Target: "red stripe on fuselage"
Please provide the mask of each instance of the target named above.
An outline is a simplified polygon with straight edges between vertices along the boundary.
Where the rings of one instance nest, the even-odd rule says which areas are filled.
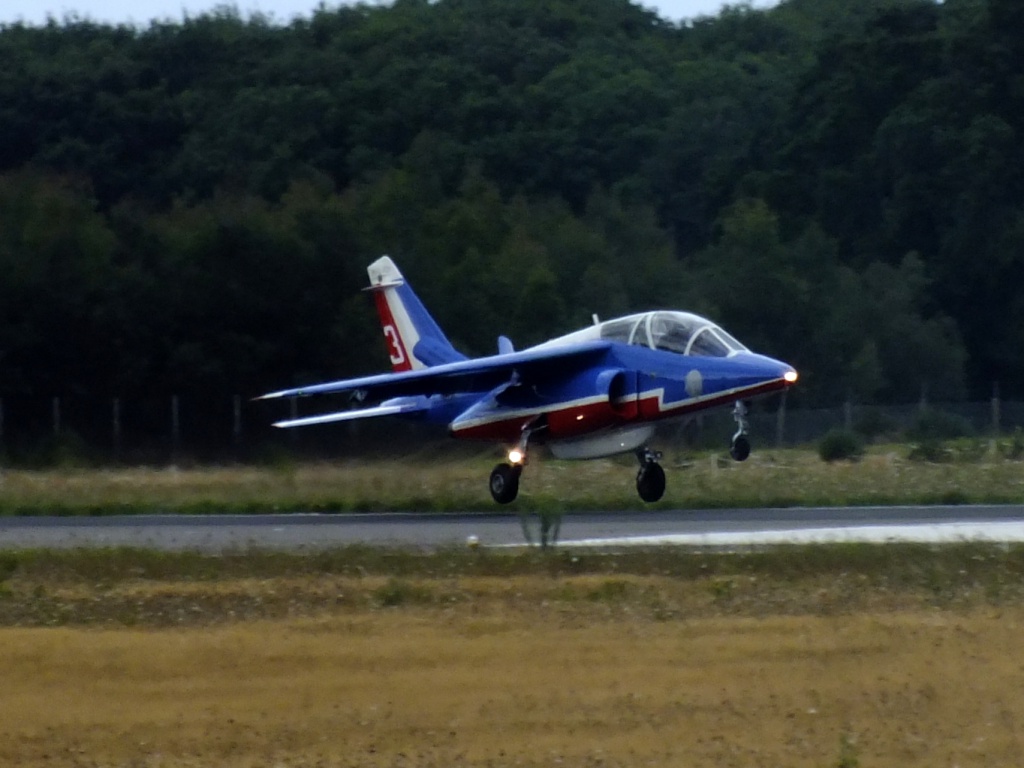
[[[534,412],[517,411],[514,416],[496,416],[494,421],[481,421],[465,427],[454,427],[450,431],[455,438],[515,442],[520,439],[523,427],[542,413],[545,417],[546,428],[541,433],[544,439],[565,439],[581,436],[606,427],[628,423],[607,401],[576,404],[564,408],[540,409]]]
[[[463,439],[484,440],[500,442],[517,442],[520,438],[523,426],[542,414],[546,417],[547,428],[543,434],[545,440],[558,440],[579,437],[604,428],[636,423],[650,422],[694,412],[784,389],[789,385],[782,379],[742,389],[732,390],[719,395],[697,400],[688,400],[662,407],[660,392],[646,393],[640,396],[635,412],[630,406],[633,400],[621,407],[605,401],[562,408],[540,409],[534,412],[518,412],[513,416],[503,416],[496,413],[494,421],[481,421],[462,428],[455,427],[450,430],[451,436]],[[635,418],[631,414],[639,412]]]

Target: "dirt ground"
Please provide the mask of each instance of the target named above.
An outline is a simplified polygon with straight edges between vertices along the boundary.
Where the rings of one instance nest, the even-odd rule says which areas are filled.
[[[834,615],[658,615],[539,601],[532,607],[504,599],[393,608],[340,606],[296,615],[177,627],[74,626],[0,628],[0,765],[22,766],[130,766],[134,768],[193,766],[763,766],[851,768],[1024,765],[1024,645],[1021,641],[1024,607],[913,608]]]

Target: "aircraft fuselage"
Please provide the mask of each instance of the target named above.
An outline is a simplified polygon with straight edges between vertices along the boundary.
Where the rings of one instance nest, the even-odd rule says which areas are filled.
[[[621,432],[636,439],[619,440],[613,435],[601,435],[592,450],[584,450],[580,459],[632,450],[650,437],[650,430],[636,429],[642,425],[782,390],[788,385],[784,377],[785,365],[769,358],[744,351],[725,358],[683,356],[626,344],[613,344],[600,361],[573,376],[534,377],[529,385],[514,384],[486,392],[467,393],[437,399],[426,413],[431,421],[447,424],[452,437],[508,443],[518,442],[525,426],[536,425],[536,441],[548,443],[558,455],[557,441],[573,441],[579,454],[581,437],[601,432]]]

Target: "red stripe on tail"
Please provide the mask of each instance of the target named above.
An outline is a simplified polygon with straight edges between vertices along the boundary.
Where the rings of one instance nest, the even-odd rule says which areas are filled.
[[[413,369],[410,355],[404,344],[392,314],[385,295],[385,290],[373,290],[375,303],[381,323],[388,353],[394,372],[408,371]]]

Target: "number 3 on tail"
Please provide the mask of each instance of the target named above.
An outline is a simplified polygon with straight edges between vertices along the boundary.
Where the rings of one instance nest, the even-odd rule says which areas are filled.
[[[394,326],[389,324],[383,326],[383,331],[387,342],[390,360],[393,365],[399,365],[405,362],[406,358],[401,343],[400,339]]]

